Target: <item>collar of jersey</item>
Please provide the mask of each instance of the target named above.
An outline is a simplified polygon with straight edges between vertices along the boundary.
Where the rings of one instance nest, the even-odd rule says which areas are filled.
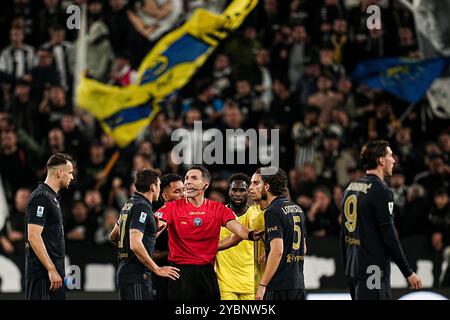
[[[136,197],[137,197],[144,200],[150,207],[151,208],[152,208],[152,204],[151,203],[145,196],[140,193],[136,191],[137,192],[134,192],[133,196]]]
[[[55,192],[49,185],[44,182],[40,182],[38,183],[42,185],[52,194],[56,196],[54,197],[59,197],[58,193]]]

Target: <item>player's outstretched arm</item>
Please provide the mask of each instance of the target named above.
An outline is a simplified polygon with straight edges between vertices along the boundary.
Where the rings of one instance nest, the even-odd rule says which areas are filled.
[[[233,233],[229,236],[225,237],[225,238],[220,240],[218,244],[218,251],[225,250],[230,248],[239,244],[243,239]]]
[[[264,233],[264,230],[255,231],[251,231],[245,226],[240,223],[236,220],[231,220],[226,223],[226,228],[232,232],[236,235],[243,239],[248,240],[256,241],[261,239]]]

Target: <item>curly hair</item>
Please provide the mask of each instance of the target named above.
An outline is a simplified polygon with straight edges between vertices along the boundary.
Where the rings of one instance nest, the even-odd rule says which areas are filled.
[[[270,186],[269,192],[274,196],[278,196],[283,194],[287,188],[288,180],[287,175],[285,171],[279,168],[277,170],[275,174],[267,175],[262,174],[261,168],[256,171],[256,173],[261,175],[261,177],[262,181]]]

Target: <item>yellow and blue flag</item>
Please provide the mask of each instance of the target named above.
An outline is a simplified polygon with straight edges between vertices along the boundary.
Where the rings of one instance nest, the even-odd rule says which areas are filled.
[[[366,85],[372,88],[381,89],[385,90],[402,99],[412,103],[418,102],[424,95],[434,80],[439,77],[445,68],[449,65],[450,59],[446,58],[436,58],[424,60],[419,60],[396,58],[387,58],[383,59],[377,59],[360,62],[356,67],[352,75],[352,80]]]
[[[259,0],[234,0],[220,15],[201,9],[196,10],[192,17],[182,26],[163,37],[147,55],[142,62],[138,70],[137,83],[126,87],[120,87],[104,84],[92,79],[82,77],[78,86],[76,94],[78,106],[94,115],[99,121],[106,132],[113,137],[119,147],[125,147],[137,137],[142,130],[150,123],[161,107],[161,103],[172,94],[183,87],[206,60],[211,53],[228,34],[238,28],[246,17],[256,5]]]

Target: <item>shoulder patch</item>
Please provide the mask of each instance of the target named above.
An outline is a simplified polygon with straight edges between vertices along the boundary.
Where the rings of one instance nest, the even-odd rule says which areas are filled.
[[[145,223],[146,217],[147,217],[147,213],[143,212],[142,211],[139,219],[139,220],[141,223]]]
[[[37,207],[36,216],[39,217],[43,217],[44,209],[44,207],[43,206],[39,206]]]
[[[389,212],[392,216],[393,215],[394,203],[395,202],[388,202],[388,206]]]
[[[162,218],[162,213],[158,211],[159,212],[154,213],[154,217],[155,216],[159,218]]]

